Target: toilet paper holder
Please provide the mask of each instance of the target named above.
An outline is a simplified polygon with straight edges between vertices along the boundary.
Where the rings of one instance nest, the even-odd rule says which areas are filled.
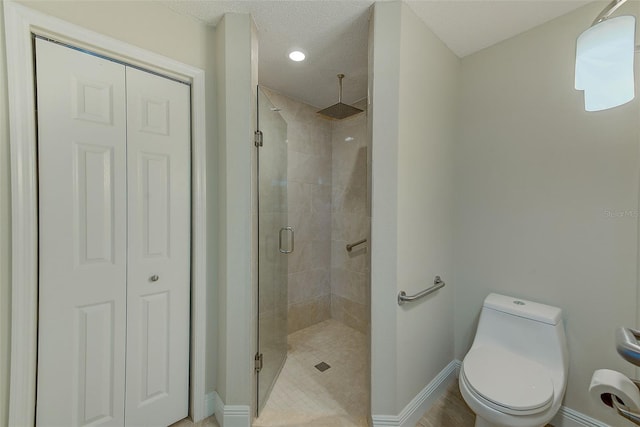
[[[640,337],[640,331],[629,328],[620,327],[616,331],[616,349],[619,355],[626,360],[636,366],[640,366],[640,346],[637,341]],[[602,398],[605,404],[613,407],[619,415],[640,426],[640,414],[630,410],[614,395],[610,395],[606,398],[603,394]],[[632,379],[631,380],[640,390],[640,381]],[[611,398],[611,402],[607,401]]]
[[[618,415],[622,416],[622,417],[627,419],[637,425],[640,425],[640,414],[639,414],[628,409],[620,402],[616,396],[610,395],[612,407],[617,411]],[[637,385],[640,389],[640,385],[636,380],[631,380]]]

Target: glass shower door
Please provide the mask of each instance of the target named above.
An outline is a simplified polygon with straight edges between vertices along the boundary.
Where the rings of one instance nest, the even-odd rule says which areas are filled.
[[[287,205],[287,125],[279,111],[269,100],[261,88],[258,88],[258,128],[262,135],[262,145],[257,147],[258,211],[258,321],[257,388],[257,410],[259,415],[266,402],[286,359],[287,349],[287,308],[288,294],[287,285],[288,263],[287,256],[293,249],[293,230],[288,226]]]

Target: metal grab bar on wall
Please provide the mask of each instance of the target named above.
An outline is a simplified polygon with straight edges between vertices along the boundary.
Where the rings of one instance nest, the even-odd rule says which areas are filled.
[[[349,252],[351,252],[353,248],[357,246],[367,242],[367,238],[363,239],[354,243],[348,244],[346,246],[346,250]]]
[[[400,291],[397,298],[398,305],[402,305],[406,302],[411,302],[426,296],[440,289],[445,286],[445,282],[443,281],[440,276],[435,276],[434,281],[432,286],[414,295],[409,296],[408,297],[404,291]]]
[[[615,340],[616,342],[616,349],[620,356],[634,365],[640,367],[640,344],[638,340],[640,337],[640,331],[634,329],[621,327],[616,330]],[[620,417],[625,418],[635,424],[640,426],[640,413],[634,411],[629,408],[616,396],[612,394],[603,394],[601,397],[604,403],[614,408]],[[640,381],[632,379],[631,380],[640,390]]]
[[[620,356],[633,365],[640,367],[640,346],[638,340],[640,337],[640,331],[629,328],[620,327],[616,331],[615,335],[616,349]]]

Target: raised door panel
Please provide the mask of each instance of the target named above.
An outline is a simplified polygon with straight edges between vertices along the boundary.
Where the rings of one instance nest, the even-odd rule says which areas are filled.
[[[36,53],[38,122],[39,212],[39,306],[37,395],[36,424],[49,426],[122,426],[124,422],[126,315],[126,158],[125,70],[124,66],[37,38]]]
[[[129,229],[128,307],[126,421],[127,425],[146,426],[167,425],[186,417],[188,413],[189,363],[190,239],[190,89],[187,85],[127,67],[128,215]]]

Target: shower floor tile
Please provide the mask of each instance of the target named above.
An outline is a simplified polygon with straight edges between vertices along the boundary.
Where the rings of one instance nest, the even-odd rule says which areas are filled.
[[[365,335],[335,320],[331,319],[290,334],[288,338],[289,348],[287,360],[266,404],[259,418],[254,420],[253,427],[317,426],[322,427],[363,427],[368,425],[368,370],[369,362]],[[314,367],[323,361],[331,367],[322,373]]]

